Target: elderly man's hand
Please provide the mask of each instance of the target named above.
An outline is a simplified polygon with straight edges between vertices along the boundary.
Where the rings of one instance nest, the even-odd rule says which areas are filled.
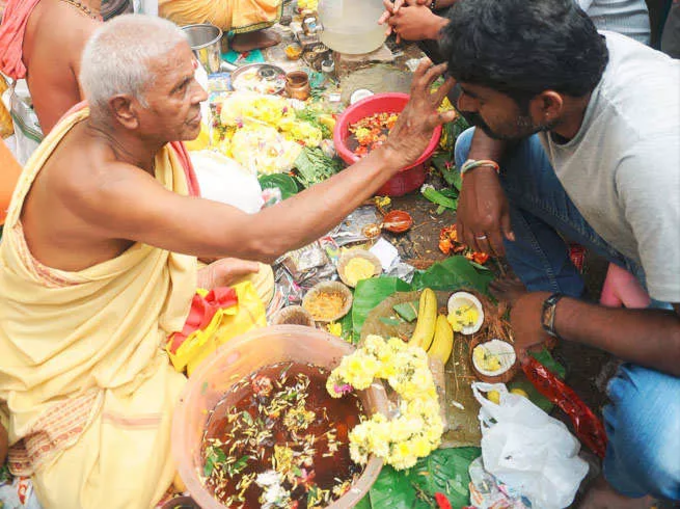
[[[454,120],[456,113],[452,111],[441,113],[437,109],[455,84],[455,80],[449,77],[435,92],[431,92],[431,87],[435,80],[445,72],[446,64],[433,66],[431,61],[425,57],[420,63],[414,74],[410,94],[410,99],[391,131],[384,145],[390,163],[395,169],[409,166],[420,157],[429,143],[434,129],[441,124]]]
[[[238,282],[241,278],[258,272],[260,268],[257,262],[243,260],[235,258],[224,258],[216,261],[198,271],[198,275],[197,287],[208,290],[220,287],[230,286]]]

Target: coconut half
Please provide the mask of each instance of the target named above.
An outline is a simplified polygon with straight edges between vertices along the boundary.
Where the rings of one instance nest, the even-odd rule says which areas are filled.
[[[479,299],[473,294],[466,292],[456,292],[449,298],[447,306],[448,312],[448,320],[456,332],[457,327],[454,322],[458,321],[462,326],[461,334],[468,335],[477,333],[481,328],[485,319],[483,306]],[[461,322],[457,318],[470,310],[475,310],[477,317],[473,323],[464,320]]]
[[[484,342],[473,341],[471,344],[471,361],[473,369],[478,377],[485,382],[494,383],[500,382],[506,383],[512,379],[516,373],[517,369],[517,356],[512,344],[499,339],[494,339]]]

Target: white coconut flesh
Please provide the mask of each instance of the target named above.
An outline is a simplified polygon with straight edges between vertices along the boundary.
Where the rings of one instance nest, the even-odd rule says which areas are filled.
[[[449,298],[447,306],[448,314],[451,315],[457,310],[461,308],[465,310],[472,308],[476,309],[478,313],[478,319],[473,325],[467,326],[463,326],[462,334],[467,335],[474,334],[480,330],[484,322],[485,317],[484,314],[483,306],[477,297],[470,293],[466,292],[456,292]]]
[[[475,369],[483,375],[492,377],[501,375],[508,371],[515,364],[516,358],[515,350],[511,344],[498,339],[493,340],[477,345],[473,351],[472,359]],[[495,365],[498,360],[498,369],[489,369],[491,365]],[[479,359],[480,355],[484,360],[480,363]]]

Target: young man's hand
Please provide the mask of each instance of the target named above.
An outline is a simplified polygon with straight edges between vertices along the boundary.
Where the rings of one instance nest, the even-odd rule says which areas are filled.
[[[514,348],[520,357],[527,351],[544,344],[554,342],[554,338],[547,334],[543,328],[542,323],[542,313],[544,301],[550,296],[550,292],[530,292],[519,298],[514,304],[511,310],[510,317],[510,321],[513,333],[514,343]]]
[[[511,227],[508,202],[500,183],[498,175],[493,168],[482,166],[471,171],[465,175],[460,195],[457,213],[457,230],[460,242],[465,242],[473,250],[501,256],[504,254],[503,238],[514,241],[514,236]]]
[[[397,170],[410,165],[422,155],[430,141],[435,128],[440,125],[454,120],[456,113],[452,111],[441,113],[437,110],[443,100],[455,84],[454,78],[449,78],[434,92],[430,92],[433,82],[446,71],[446,64],[434,66],[429,59],[423,58],[414,74],[410,94],[410,99],[391,131],[383,147],[391,165]]]

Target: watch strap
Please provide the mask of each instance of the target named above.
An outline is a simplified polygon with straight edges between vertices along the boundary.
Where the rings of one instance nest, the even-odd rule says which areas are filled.
[[[541,318],[542,326],[546,333],[555,338],[560,338],[555,327],[555,313],[557,304],[564,296],[564,294],[557,292],[546,298],[543,304]]]

